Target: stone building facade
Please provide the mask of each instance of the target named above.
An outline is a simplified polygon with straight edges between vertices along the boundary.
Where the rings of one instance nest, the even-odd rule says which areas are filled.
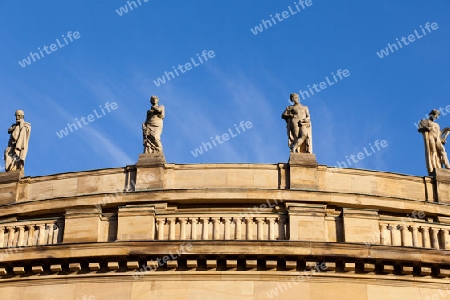
[[[450,177],[447,170],[438,170],[436,176],[421,177],[353,169],[338,169],[291,158],[291,163],[269,164],[198,164],[192,165],[145,163],[121,168],[69,173],[38,177],[21,177],[19,173],[11,172],[0,175],[0,294],[2,300],[117,299],[137,300],[142,299],[297,299],[308,300],[331,299],[447,299],[450,278]]]

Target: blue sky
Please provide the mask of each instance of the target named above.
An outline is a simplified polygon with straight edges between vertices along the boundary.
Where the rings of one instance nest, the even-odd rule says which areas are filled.
[[[279,117],[289,102],[289,94],[322,82],[340,69],[349,71],[351,75],[301,102],[309,107],[312,118],[314,151],[320,164],[333,166],[366,148],[371,154],[350,167],[426,176],[423,141],[414,124],[432,109],[449,105],[450,22],[448,1],[316,1],[285,19],[255,35],[251,30],[272,16],[295,7],[293,0],[271,1],[170,1],[142,0],[121,16],[115,11],[127,5],[127,1],[6,1],[0,0],[0,41],[0,88],[2,108],[0,118],[4,148],[8,140],[7,129],[14,121],[14,110],[25,110],[25,120],[33,124],[25,173],[30,176],[133,165],[142,151],[141,125],[149,108],[149,95],[157,95],[167,110],[162,138],[166,160],[171,163],[270,163],[287,162],[289,157],[284,121]],[[214,51],[214,57],[158,87],[154,81],[179,64],[185,65],[204,51]],[[438,24],[438,28],[382,58],[376,54],[388,44],[421,30],[427,22]],[[230,128],[237,136],[196,157],[191,152],[217,135],[228,133]],[[18,63],[40,48],[56,43],[57,38],[63,46],[24,67]],[[61,138],[56,133],[82,117],[86,118],[95,111],[102,116]],[[235,127],[242,121],[252,123],[252,127],[237,135]],[[65,44],[61,36],[69,33],[79,32],[79,38]],[[369,147],[377,141],[386,140],[388,146],[372,152]],[[438,120],[442,128],[450,125],[450,113]],[[100,113],[106,102],[118,104],[116,109]]]

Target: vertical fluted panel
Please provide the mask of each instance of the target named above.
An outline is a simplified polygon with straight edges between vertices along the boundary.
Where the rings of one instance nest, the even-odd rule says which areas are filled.
[[[387,237],[387,231],[386,233],[387,226],[384,224],[380,224],[380,244],[382,245],[386,245],[388,244]]]
[[[39,240],[38,244],[40,245],[44,245],[45,244],[46,230],[46,226],[45,224],[41,224],[37,227],[39,227],[39,235],[38,242]]]
[[[431,248],[430,240],[429,229],[428,227],[421,227],[422,239],[422,243],[424,248]]]
[[[230,240],[231,238],[231,233],[230,222],[230,218],[227,217],[223,219],[224,223],[224,239],[226,240]]]
[[[430,228],[431,246],[431,247],[435,249],[439,249],[438,231],[438,229],[436,228]]]
[[[213,216],[212,220],[213,228],[213,234],[212,239],[214,240],[218,240],[220,236],[219,233],[220,223],[220,219],[218,218],[214,218]]]
[[[191,221],[191,238],[192,240],[196,240],[197,238],[197,218],[192,218]]]
[[[420,247],[419,242],[418,232],[418,228],[413,226],[410,227],[410,228],[412,235],[412,241],[413,247]]]
[[[167,218],[168,223],[169,227],[169,233],[168,240],[175,240],[175,218]]]
[[[241,240],[242,238],[242,220],[240,217],[235,219],[236,227],[236,240]]]
[[[207,229],[209,229],[208,222],[208,218],[201,218],[202,228],[202,238],[200,239],[204,240],[208,240],[208,234],[209,230]]]
[[[186,240],[186,227],[187,219],[185,218],[179,218],[180,228],[180,239],[182,240]]]
[[[49,223],[51,224],[47,224],[49,229],[48,233],[47,244],[53,244],[54,227],[55,227],[54,223]]]
[[[409,240],[407,236],[409,233],[408,226],[404,225],[402,225],[400,229],[401,231],[401,246],[411,246],[409,242]]]
[[[397,229],[395,225],[394,226],[390,225],[388,227],[389,231],[390,229],[391,237],[391,244],[392,246],[396,246],[399,245],[397,237]]]
[[[164,227],[165,219],[157,219],[157,225],[158,229],[157,227],[158,233],[158,240],[164,240]]]
[[[443,229],[442,232],[442,237],[443,245],[445,250],[450,250],[450,243],[449,230],[445,229]]]
[[[0,248],[4,247],[5,232],[5,228],[4,226],[0,226]]]
[[[263,234],[264,232],[264,219],[262,218],[256,218],[257,230],[257,240],[263,240],[264,238]]]
[[[15,228],[11,226],[8,226],[7,228],[8,234],[8,238],[7,247],[13,247],[14,238],[15,234]]]
[[[268,218],[269,228],[269,240],[275,240],[275,225],[276,219],[274,218]]]
[[[246,239],[249,240],[253,240],[253,218],[251,217],[247,217],[245,218],[246,226]]]
[[[33,245],[34,231],[35,230],[34,225],[27,225],[28,233],[27,246],[31,246]]]
[[[24,246],[25,229],[25,227],[24,226],[20,226],[18,227],[19,231],[19,235],[17,245],[19,247]]]

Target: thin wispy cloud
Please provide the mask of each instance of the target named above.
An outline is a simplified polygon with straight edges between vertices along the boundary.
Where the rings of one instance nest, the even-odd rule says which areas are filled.
[[[263,87],[259,86],[244,75],[244,72],[236,72],[237,76],[231,76],[223,72],[217,68],[213,68],[213,72],[221,82],[223,87],[223,92],[233,105],[239,109],[235,110],[243,117],[255,124],[250,135],[246,137],[246,143],[248,144],[246,157],[257,162],[268,162],[273,160],[274,150],[278,147],[271,143],[275,142],[270,137],[278,136],[280,133],[275,129],[274,125],[277,121],[280,125],[283,121],[280,117],[283,109],[281,107],[279,112],[274,110],[273,106],[261,91],[264,90]],[[265,122],[259,122],[256,127],[255,122],[263,120]]]
[[[133,159],[124,151],[113,142],[104,134],[102,134],[98,131],[90,127],[86,127],[85,130],[87,134],[83,135],[83,139],[87,141],[85,144],[92,145],[90,148],[100,157],[109,157],[115,167],[119,167],[129,165],[136,163],[137,157]],[[100,147],[97,146],[100,145]]]

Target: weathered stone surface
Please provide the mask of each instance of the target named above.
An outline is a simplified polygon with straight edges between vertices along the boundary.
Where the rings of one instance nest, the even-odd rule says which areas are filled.
[[[18,183],[21,178],[22,176],[23,178],[23,171],[19,170],[14,170],[16,171],[4,172],[0,172],[0,184],[10,183],[13,182]]]
[[[143,167],[156,166],[163,165],[167,162],[166,161],[163,153],[158,153],[154,154],[150,153],[151,154],[140,154],[139,157],[138,161],[136,165],[138,167]]]
[[[437,189],[437,198],[439,202],[450,204],[450,170],[446,169],[441,169],[437,168],[439,169],[435,169],[435,174]]]
[[[119,207],[118,212],[118,227],[117,240],[153,240],[155,236],[155,207],[147,205],[148,206],[143,205],[137,206],[129,206]]]
[[[326,231],[327,224],[325,221],[326,205],[309,205],[287,202],[286,207],[289,213],[289,226],[290,240],[315,241],[328,241]],[[308,227],[308,231],[304,229]]]
[[[380,233],[379,216],[377,211],[368,209],[355,209],[345,208],[343,211],[343,222],[344,228],[345,242],[356,242],[368,244],[380,244]]]
[[[257,165],[247,164],[215,164],[195,165],[157,164],[28,178],[8,183],[0,183],[0,191],[7,193],[15,184],[18,191],[17,200],[1,207],[0,214],[0,250],[2,257],[0,268],[0,294],[7,299],[95,298],[142,299],[263,299],[276,292],[284,298],[319,299],[330,298],[347,299],[348,294],[355,299],[399,299],[398,287],[402,287],[409,300],[435,294],[448,285],[450,240],[450,206],[439,203],[447,201],[445,187],[449,180],[445,170],[436,171],[436,181],[432,178],[350,169],[335,169],[308,163],[313,159],[296,158],[309,154],[293,153],[290,164]]]
[[[291,153],[290,156],[289,160],[289,164],[291,167],[294,166],[312,167],[316,168],[318,165],[315,154],[309,153]]]
[[[98,242],[100,236],[99,232],[100,222],[100,217],[101,213],[98,208],[72,208],[66,210],[65,217],[65,222],[64,243],[85,242]]]

